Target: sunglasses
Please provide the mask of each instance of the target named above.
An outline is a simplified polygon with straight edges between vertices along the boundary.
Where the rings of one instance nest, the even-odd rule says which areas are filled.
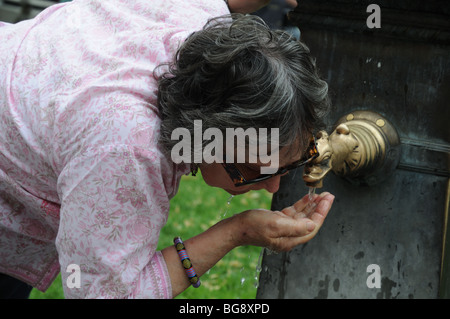
[[[312,137],[309,143],[309,145],[303,158],[285,167],[280,168],[278,171],[273,174],[260,174],[260,169],[252,169],[247,167],[243,165],[235,164],[229,164],[224,162],[222,165],[232,180],[236,187],[257,183],[266,180],[278,175],[282,175],[292,170],[302,166],[309,163],[315,159],[319,156],[319,154],[316,141],[314,137]]]

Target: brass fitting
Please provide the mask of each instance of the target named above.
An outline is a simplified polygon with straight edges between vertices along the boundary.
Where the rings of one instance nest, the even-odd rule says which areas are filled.
[[[400,158],[400,140],[396,130],[389,121],[379,114],[371,111],[354,111],[342,117],[336,122],[334,131],[329,135],[324,131],[320,131],[316,137],[317,146],[320,156],[304,167],[303,178],[308,187],[323,187],[323,179],[329,171],[333,171],[336,175],[344,177],[355,184],[375,185],[391,175],[397,166]]]

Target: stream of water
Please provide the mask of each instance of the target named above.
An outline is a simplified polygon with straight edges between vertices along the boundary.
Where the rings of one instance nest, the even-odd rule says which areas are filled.
[[[253,279],[254,281],[254,287],[258,289],[259,283],[259,275],[262,270],[262,259],[265,252],[268,254],[274,253],[266,248],[262,248],[260,253],[258,259]],[[309,201],[305,208],[304,207],[303,213],[307,216],[309,216],[317,205],[314,201],[314,197],[316,188],[310,186],[308,194]],[[222,217],[225,218],[229,210],[231,201],[235,195],[231,195],[228,199],[226,208],[224,213]],[[243,286],[247,279],[244,275],[240,281],[241,286]],[[241,272],[245,272],[244,266],[242,267]],[[251,258],[250,254],[248,258]]]

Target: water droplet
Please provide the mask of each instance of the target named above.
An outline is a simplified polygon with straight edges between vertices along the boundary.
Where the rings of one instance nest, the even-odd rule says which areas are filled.
[[[236,195],[232,195],[228,198],[227,203],[227,205],[223,214],[223,215],[220,217],[225,218],[228,212],[230,207],[229,207],[231,203],[231,201],[234,197]]]
[[[304,207],[303,213],[307,216],[312,212],[317,205],[314,201],[314,196],[316,188],[312,187],[309,188],[308,197],[309,201],[305,208]]]
[[[262,248],[258,259],[257,265],[255,270],[254,281],[254,287],[257,288],[258,288],[259,284],[259,274],[262,270],[262,256],[263,258],[265,248]]]
[[[312,202],[313,200],[313,199],[316,189],[315,187],[310,187],[309,190],[308,194],[309,198],[309,201]]]

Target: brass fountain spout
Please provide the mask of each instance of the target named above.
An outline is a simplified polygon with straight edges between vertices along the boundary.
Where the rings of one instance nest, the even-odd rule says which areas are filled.
[[[312,162],[304,167],[303,178],[307,186],[319,188],[323,186],[323,179],[329,171],[333,171],[336,175],[344,177],[354,184],[371,186],[377,184],[390,176],[397,166],[400,158],[400,142],[398,134],[393,125],[380,114],[370,111],[354,111],[344,116],[336,122],[334,131],[330,135],[325,131],[321,131],[316,135],[317,148],[320,155]]]

